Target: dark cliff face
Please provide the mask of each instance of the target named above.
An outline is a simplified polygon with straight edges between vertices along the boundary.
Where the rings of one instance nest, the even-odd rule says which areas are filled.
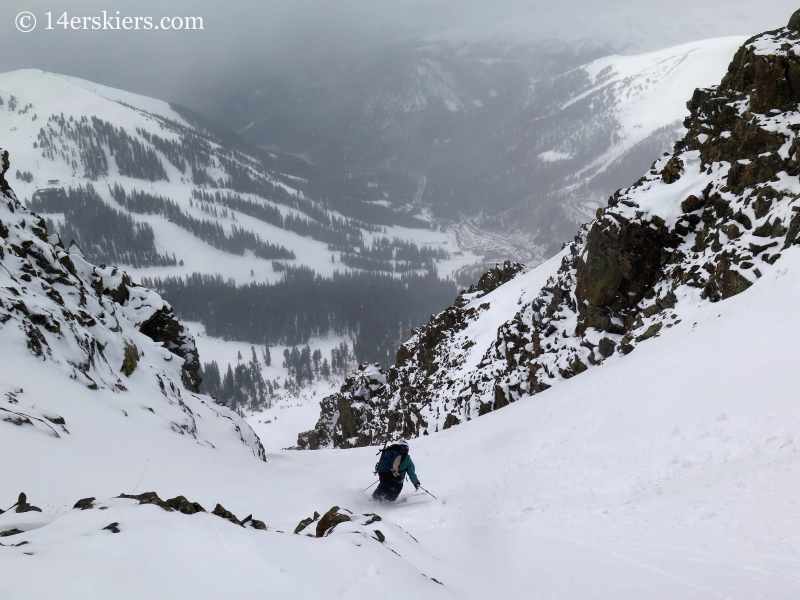
[[[199,374],[200,366],[199,354],[196,348],[193,338],[179,321],[170,307],[167,305],[158,311],[140,326],[139,330],[148,337],[157,342],[162,342],[167,350],[185,360],[182,366],[182,382],[186,389],[198,393],[202,380]]]
[[[683,307],[703,302],[718,302],[745,291],[779,260],[783,251],[800,242],[800,111],[800,10],[786,27],[753,37],[736,53],[722,82],[715,88],[697,90],[688,103],[687,133],[671,153],[656,160],[649,171],[630,188],[619,190],[561,254],[561,264],[533,302],[513,308],[475,368],[465,369],[459,345],[481,322],[481,307],[457,303],[411,337],[398,354],[398,364],[386,373],[366,369],[347,382],[339,394],[323,401],[323,414],[312,437],[301,433],[300,447],[361,445],[429,433],[455,425],[551,387],[615,356],[623,356],[680,321]],[[505,293],[502,287],[486,298],[487,309]],[[346,423],[335,415],[347,415]]]

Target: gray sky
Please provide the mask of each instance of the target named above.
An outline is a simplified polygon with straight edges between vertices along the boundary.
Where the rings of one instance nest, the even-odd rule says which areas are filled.
[[[190,101],[191,94],[222,85],[233,86],[243,78],[260,78],[272,71],[288,68],[300,61],[334,60],[369,51],[371,45],[406,37],[425,37],[457,43],[492,39],[515,43],[548,40],[595,44],[612,43],[625,52],[649,50],[698,39],[728,35],[750,34],[784,25],[797,5],[787,0],[564,0],[560,2],[536,0],[243,0],[208,1],[168,0],[4,0],[0,6],[0,71],[31,67],[64,73],[169,100]],[[112,14],[119,10],[121,16],[151,16],[156,24],[162,16],[202,16],[204,31],[65,31],[54,22],[66,11],[69,17],[101,16],[103,9]],[[39,25],[32,33],[22,34],[15,28],[15,16],[24,9],[35,14]],[[47,31],[45,11],[51,11],[54,30]]]

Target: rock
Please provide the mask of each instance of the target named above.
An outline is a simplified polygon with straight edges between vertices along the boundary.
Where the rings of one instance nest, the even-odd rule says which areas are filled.
[[[524,265],[506,260],[501,267],[497,265],[482,275],[477,283],[470,287],[465,294],[479,294],[479,298],[495,290],[504,284],[512,280],[518,273],[524,269]]]
[[[653,324],[641,335],[636,338],[636,342],[638,343],[656,336],[663,326],[663,323],[658,322]]]
[[[118,522],[113,522],[102,529],[104,530],[108,530],[112,532],[113,533],[119,533],[120,531]]]
[[[749,245],[750,252],[755,256],[757,256],[764,251],[770,248],[778,245],[778,242],[772,242],[765,245],[758,245],[751,243]]]
[[[677,298],[674,292],[670,291],[662,298],[658,299],[658,305],[663,309],[672,309],[676,306],[677,302]]]
[[[306,527],[316,520],[310,517],[304,519],[300,521],[294,530],[294,534],[298,534],[306,528]]]
[[[16,528],[12,528],[12,529],[0,532],[0,538],[2,537],[6,537],[16,535],[24,532],[21,530]]]
[[[137,347],[132,343],[126,341],[124,347],[124,356],[123,363],[120,370],[124,374],[129,377],[133,374],[137,366],[139,358],[139,353]]]
[[[139,328],[141,332],[156,342],[163,342],[165,348],[174,354],[184,359],[184,363],[182,367],[182,381],[187,390],[198,392],[201,381],[199,374],[200,364],[199,355],[192,337],[176,317],[168,306],[157,311],[146,321]]]
[[[173,509],[154,492],[148,492],[136,495],[120,494],[117,498],[124,498],[138,500],[140,505],[149,504],[153,504],[160,507],[166,511],[171,512]]]
[[[262,521],[256,519],[252,519],[251,524],[252,528],[259,530],[267,530],[267,525]]]
[[[318,538],[323,537],[331,530],[341,523],[351,521],[350,517],[339,512],[340,508],[338,506],[334,506],[326,513],[321,518],[317,524],[316,531],[316,537]]]
[[[719,227],[727,236],[730,239],[737,239],[741,234],[740,230],[736,224],[730,224]]]
[[[443,430],[449,429],[452,426],[460,424],[459,418],[455,415],[451,413],[448,413],[443,424]],[[495,402],[495,409],[503,406],[502,402],[508,403],[504,395],[501,404],[498,404],[497,399]]]
[[[796,31],[800,30],[800,10],[793,13],[790,19],[787,27],[789,30]]]
[[[786,236],[785,241],[783,248],[787,248],[792,245],[800,242],[800,214],[797,214],[792,217]]]
[[[604,218],[595,222],[590,229],[586,239],[586,259],[577,258],[576,293],[579,303],[586,307],[581,312],[586,313],[590,307],[608,307],[614,312],[627,308],[638,303],[660,274],[665,248],[675,246],[676,242],[663,225],[651,227],[652,222],[620,222],[614,219]]]
[[[369,525],[375,522],[381,521],[382,519],[379,515],[375,514],[365,514],[363,515],[371,518],[368,521],[363,524],[365,525]]]
[[[315,429],[298,435],[298,448],[303,449],[317,449],[331,445],[344,448],[365,446],[370,444],[370,437],[363,427],[368,409],[374,405],[373,398],[379,396],[387,381],[385,371],[378,365],[363,364],[352,376],[347,378],[339,393],[324,398],[320,403],[321,411],[320,419]],[[356,396],[360,401],[357,405],[351,400]],[[331,427],[330,421],[336,419],[336,427]]]
[[[374,531],[377,540],[382,543],[385,541],[385,536],[380,530],[376,529]]]
[[[679,180],[682,174],[684,166],[682,161],[676,157],[672,157],[667,163],[661,173],[662,178],[665,183],[671,184]]]
[[[225,509],[222,505],[218,503],[215,507],[211,514],[218,516],[240,526],[244,526],[235,515],[229,511]]]
[[[616,347],[616,343],[609,338],[605,337],[600,340],[599,345],[599,352],[603,358],[607,358],[611,356],[614,352]]]
[[[206,512],[204,508],[199,503],[188,501],[184,496],[180,495],[166,501],[167,506],[174,510],[185,514],[190,515],[202,512]]]
[[[32,505],[27,502],[27,498],[25,493],[20,493],[18,497],[17,503],[10,508],[15,508],[15,513],[38,512],[43,512],[40,508]]]
[[[700,296],[713,302],[727,299],[744,291],[753,284],[736,270],[728,259],[721,259],[714,273],[709,279]]]
[[[84,498],[80,500],[74,505],[73,509],[78,509],[83,510],[92,509],[95,497],[87,497],[89,498]]]
[[[681,208],[684,213],[690,213],[700,209],[705,206],[705,201],[699,198],[694,195],[689,195],[681,204]]]

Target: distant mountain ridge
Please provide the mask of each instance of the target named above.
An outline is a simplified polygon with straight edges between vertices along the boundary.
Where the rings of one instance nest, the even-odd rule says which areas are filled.
[[[447,304],[456,293],[455,284],[445,278],[479,259],[473,252],[458,252],[455,233],[438,230],[414,198],[421,184],[411,175],[381,171],[357,173],[318,167],[296,157],[259,148],[232,131],[182,107],[77,79],[33,69],[0,74],[0,131],[14,159],[9,175],[21,200],[44,218],[50,232],[58,232],[67,246],[74,240],[93,264],[123,267],[132,277],[160,290],[182,316],[203,322],[212,336],[241,339],[252,344],[306,344],[312,335],[345,334],[362,338],[356,346],[364,359],[383,361],[410,329]],[[254,286],[270,299],[255,320],[243,323],[255,306],[246,296]],[[414,302],[404,301],[409,280],[426,281],[429,276],[438,281],[430,286],[418,286]],[[308,281],[302,302],[293,301],[297,280]],[[385,317],[383,304],[402,303],[407,309]],[[368,303],[352,283],[355,278],[374,293]],[[340,317],[357,301],[364,304],[363,315]],[[336,312],[333,318],[320,320],[308,313]],[[191,300],[211,296],[199,306]]]
[[[458,220],[460,212],[482,221],[482,226],[504,235],[513,230],[516,240],[546,256],[554,255],[615,189],[628,183],[649,165],[647,157],[668,150],[682,134],[681,122],[686,115],[684,99],[695,89],[718,82],[743,37],[705,40],[635,56],[611,56],[609,47],[584,51],[545,44],[518,45],[484,42],[461,47],[437,42],[399,44],[365,58],[327,68],[299,69],[256,83],[234,95],[227,92],[207,109],[256,144],[272,144],[291,152],[308,153],[316,163],[354,170],[379,166],[401,172],[411,171],[427,178],[422,200],[444,219]]]
[[[751,38],[738,50],[719,86],[696,90],[688,105],[687,132],[671,152],[656,160],[649,171],[629,188],[619,190],[591,223],[560,254],[541,267],[527,271],[510,264],[485,280],[483,288],[472,289],[409,339],[398,352],[396,365],[387,371],[365,366],[337,394],[324,399],[318,427],[299,436],[299,447],[353,447],[433,433],[525,399],[610,360],[621,360],[638,346],[690,317],[696,305],[721,301],[744,292],[768,270],[778,269],[782,251],[800,242],[800,137],[800,59],[800,10],[786,27]]]
[[[37,190],[93,187],[86,201],[96,206],[98,201],[124,214],[128,213],[153,241],[131,267],[172,266],[165,274],[209,272],[208,267],[196,261],[197,251],[211,245],[204,253],[240,281],[250,281],[249,270],[259,271],[260,279],[279,279],[268,263],[232,259],[253,252],[254,258],[296,261],[330,276],[331,245],[336,253],[356,254],[363,244],[369,248],[373,239],[363,234],[383,232],[384,227],[400,226],[396,236],[429,229],[429,224],[407,213],[417,184],[411,177],[336,175],[287,155],[261,150],[229,131],[181,107],[77,79],[31,70],[0,74],[0,128],[13,152],[19,195],[34,202]],[[77,214],[66,215],[57,198],[43,199],[36,210],[53,217],[54,224],[90,236]],[[97,240],[98,251],[115,258],[117,250],[111,240]],[[147,204],[125,201],[133,193],[156,197]],[[216,228],[214,235],[204,234],[203,229]],[[172,206],[153,206],[170,201]],[[437,243],[444,238],[433,236]]]

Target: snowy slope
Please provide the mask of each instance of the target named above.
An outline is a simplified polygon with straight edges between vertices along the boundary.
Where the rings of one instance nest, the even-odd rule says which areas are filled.
[[[689,133],[681,146],[626,192],[554,263],[526,273],[511,265],[490,275],[458,307],[472,336],[486,345],[496,377],[520,376],[513,347],[541,330],[535,315],[549,306],[553,352],[523,358],[545,370],[575,368],[574,358],[597,361],[575,376],[562,375],[549,388],[455,427],[411,441],[421,483],[440,499],[415,494],[407,503],[378,508],[367,499],[375,448],[268,453],[265,463],[226,426],[218,430],[201,397],[189,401],[221,446],[214,448],[173,431],[161,416],[179,408],[162,399],[148,368],[162,369],[157,348],[148,347],[125,392],[111,390],[123,351],[118,334],[136,336],[136,327],[120,317],[114,326],[92,324],[112,360],[92,366],[112,385],[93,390],[80,378],[69,380],[61,363],[35,356],[18,324],[53,324],[37,310],[24,311],[9,298],[2,308],[13,317],[0,326],[8,406],[29,415],[62,415],[70,432],[57,438],[31,425],[1,422],[0,450],[4,456],[4,506],[12,506],[19,490],[44,511],[0,514],[0,537],[0,597],[29,598],[183,597],[434,598],[796,598],[800,592],[800,486],[798,380],[792,334],[800,328],[796,299],[800,293],[800,220],[791,209],[800,196],[795,155],[796,87],[775,84],[779,73],[800,73],[792,47],[800,38],[800,12],[791,29],[768,34],[741,50],[721,87],[695,93]],[[53,304],[43,262],[29,248],[63,261],[59,252],[35,234],[40,222],[11,203],[3,219],[4,265],[28,305],[46,308],[53,319],[67,318]],[[637,267],[660,265],[647,280],[625,274],[622,292],[635,292],[626,306],[574,291],[586,263],[615,250]],[[208,513],[187,515],[115,496],[155,489],[164,500],[182,493],[191,501],[263,520],[266,530],[240,526]],[[352,518],[321,539],[290,534],[298,520],[335,505],[352,511]],[[601,359],[585,341],[604,314],[617,350]],[[116,308],[87,284],[88,308],[105,322]],[[451,326],[431,336],[448,353],[461,330]],[[129,399],[156,408],[122,417],[115,401]],[[55,359],[67,355],[68,342],[45,328]],[[447,363],[441,363],[438,387],[448,403],[459,399],[447,387]],[[677,300],[653,312],[671,284]],[[407,358],[433,364],[442,355],[419,353]],[[476,360],[466,339],[456,359]],[[528,384],[541,383],[539,369],[529,369]],[[173,358],[163,372],[180,378]],[[636,253],[614,236],[631,236]],[[659,252],[668,246],[676,252],[662,263]],[[661,322],[657,335],[637,335]],[[708,191],[688,200],[697,185]],[[610,271],[595,263],[595,275]],[[152,388],[138,387],[137,375]],[[590,326],[573,335],[582,321]]]
[[[381,542],[360,516],[339,528],[326,544],[286,536],[253,517],[240,522],[210,500],[211,495],[238,510],[233,488],[226,487],[224,472],[235,477],[263,475],[264,450],[254,432],[238,415],[195,391],[197,355],[193,340],[158,294],[136,285],[121,270],[91,266],[74,246],[67,251],[54,235],[46,236],[43,219],[23,208],[3,177],[8,167],[8,153],[0,150],[0,345],[0,444],[10,485],[29,487],[29,503],[22,493],[0,517],[0,548],[23,558],[40,557],[39,570],[48,562],[59,573],[28,582],[29,575],[13,569],[0,575],[0,595],[4,598],[37,598],[53,594],[53,583],[64,597],[221,597],[224,591],[254,597],[255,589],[320,598],[332,589],[370,594],[387,587],[410,593],[425,591],[432,597],[444,596],[441,585],[421,575],[413,563],[424,562],[426,555],[413,538],[392,523],[381,523]],[[121,491],[135,493],[148,475],[166,473],[179,486],[191,479],[207,488],[200,498],[215,513],[197,515],[188,522],[186,512],[206,512],[196,505],[168,510],[139,504],[136,498],[117,498]],[[259,585],[239,574],[249,563],[261,576],[278,575],[280,583],[266,579]],[[215,568],[202,568],[216,579],[214,584],[193,571],[211,556]],[[79,499],[70,498],[78,487],[98,495],[100,500],[83,493],[82,509],[69,510]],[[14,536],[43,533],[41,551],[33,550],[33,542]],[[304,568],[308,559],[326,575],[309,580]],[[129,533],[130,547],[116,545],[121,532]],[[203,465],[210,466],[209,479],[195,479]],[[334,554],[350,556],[346,564],[330,563]],[[235,547],[221,563],[216,552]],[[4,555],[3,568],[12,566],[13,554]],[[352,587],[364,571],[373,577]],[[176,555],[186,562],[175,568]]]
[[[502,225],[513,238],[523,244],[547,245],[550,257],[557,252],[563,240],[573,236],[578,226],[592,220],[597,209],[604,206],[610,194],[639,177],[654,157],[669,149],[686,133],[681,121],[689,114],[685,103],[695,89],[715,85],[722,78],[737,48],[746,40],[742,37],[727,37],[697,41],[644,54],[607,56],[551,77],[533,79],[525,99],[524,120],[510,129],[504,158],[514,171],[525,173],[526,185],[518,204],[503,213]]]
[[[2,527],[54,521],[36,530],[1,540],[30,542],[21,547],[0,547],[0,592],[5,597],[46,598],[57,592],[62,598],[141,598],[167,592],[182,598],[215,598],[228,593],[243,598],[278,597],[336,598],[415,597],[509,598],[795,598],[799,592],[800,532],[798,436],[800,417],[795,401],[798,378],[788,332],[800,329],[795,300],[800,292],[800,252],[791,247],[778,268],[762,277],[749,291],[720,304],[704,303],[686,312],[686,320],[628,357],[615,359],[536,397],[447,431],[411,442],[422,484],[441,500],[414,499],[410,504],[378,509],[366,499],[375,449],[270,453],[267,463],[183,444],[177,435],[145,447],[131,444],[124,428],[101,455],[90,445],[74,448],[70,462],[53,463],[52,441],[42,435],[35,443],[13,434],[1,437],[4,448],[26,448],[6,470],[5,505],[13,504],[18,488],[46,511],[42,517],[0,515]],[[319,540],[289,534],[298,520],[336,504],[359,514],[377,512],[415,537],[419,544],[406,544],[398,535],[389,541],[402,558],[357,534],[342,534]],[[181,493],[209,508],[217,501],[240,517],[250,513],[286,534],[243,529],[209,515],[187,516],[109,499],[139,482],[138,491],[156,489],[164,498]],[[72,503],[91,494],[108,510],[71,510]],[[111,522],[119,522],[119,535],[101,529]],[[380,525],[387,538],[396,531],[391,524]],[[443,589],[418,573],[441,580]]]
[[[620,126],[617,133],[619,140],[600,157],[579,174],[594,174],[665,126],[677,124],[689,115],[686,102],[696,88],[708,87],[712,82],[718,82],[725,73],[732,57],[746,39],[742,37],[726,37],[695,42],[645,54],[630,56],[611,56],[594,61],[579,69],[588,76],[591,87],[565,103],[562,110],[586,98],[611,95],[614,99],[611,109]]]
[[[20,199],[32,200],[37,190],[92,185],[104,203],[152,227],[157,254],[176,258],[172,266],[153,262],[134,265],[119,263],[135,276],[164,277],[194,273],[223,274],[241,283],[279,280],[282,274],[272,269],[272,260],[287,260],[287,253],[295,254],[288,263],[308,266],[327,277],[348,267],[331,261],[330,241],[350,234],[350,242],[335,242],[337,259],[343,251],[372,243],[373,238],[396,237],[432,247],[456,250],[455,235],[423,228],[409,228],[399,192],[367,177],[334,179],[297,159],[260,150],[161,101],[71,77],[35,70],[22,70],[0,74],[0,133],[12,157],[11,178]],[[217,247],[164,214],[131,210],[109,191],[117,184],[129,195],[135,190],[173,201],[185,216],[221,225],[226,236],[230,237],[234,226],[286,251],[263,257],[249,247],[244,254]],[[213,199],[198,200],[199,192],[231,194],[237,199],[271,211],[268,221],[253,212]],[[51,202],[39,207],[39,212],[60,227],[65,223],[64,213]],[[469,252],[439,265],[443,275],[475,260]],[[306,234],[291,225],[276,223],[275,218],[292,219],[316,229],[318,233]],[[133,153],[134,165],[120,163],[121,154]],[[356,203],[348,196],[356,193],[373,194]],[[380,205],[384,212],[372,220],[369,210]],[[339,196],[348,208],[348,216],[337,210]],[[13,179],[16,172],[31,174],[29,179]],[[398,204],[398,210],[386,208],[387,198]],[[331,220],[339,220],[337,238]]]

